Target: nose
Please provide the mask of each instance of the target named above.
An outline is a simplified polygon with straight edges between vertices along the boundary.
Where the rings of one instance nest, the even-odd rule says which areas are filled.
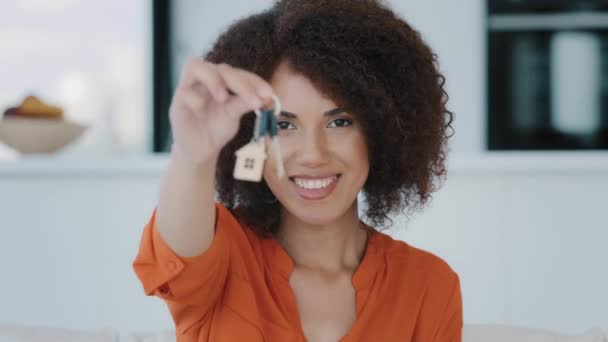
[[[327,140],[324,133],[315,131],[305,134],[299,143],[298,150],[298,162],[301,166],[313,169],[325,165],[328,161],[328,157]]]

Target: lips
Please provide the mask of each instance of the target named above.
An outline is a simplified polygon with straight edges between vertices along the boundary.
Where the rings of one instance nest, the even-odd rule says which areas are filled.
[[[289,178],[297,194],[304,199],[309,200],[319,200],[328,197],[334,190],[340,178],[340,174],[316,177],[310,176],[299,175]],[[316,189],[317,188],[310,189],[306,186],[318,187],[323,185],[324,187]]]

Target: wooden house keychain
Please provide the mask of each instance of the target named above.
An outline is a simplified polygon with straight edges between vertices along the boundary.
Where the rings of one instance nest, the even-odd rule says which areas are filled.
[[[274,105],[274,110],[265,111],[255,110],[256,120],[252,140],[246,145],[235,152],[237,158],[233,174],[234,179],[256,182],[261,181],[263,173],[263,166],[267,157],[265,145],[265,136],[269,135],[272,141],[272,148],[275,156],[277,176],[280,178],[284,176],[284,168],[277,136],[278,132],[276,116],[281,112],[281,107],[279,99],[273,95]]]

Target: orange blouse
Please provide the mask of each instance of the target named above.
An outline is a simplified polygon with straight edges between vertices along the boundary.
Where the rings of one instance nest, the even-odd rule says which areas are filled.
[[[196,257],[181,257],[171,250],[155,229],[155,210],[144,229],[138,254],[132,265],[142,284],[146,295],[158,296],[166,302],[175,323],[177,342],[196,341],[224,342],[229,341],[275,341],[286,342],[305,341],[294,296],[289,283],[290,274],[293,268],[293,261],[275,239],[260,238],[254,231],[237,220],[226,207],[216,203],[217,222],[214,240],[207,251]],[[369,236],[365,255],[353,276],[353,285],[356,291],[356,321],[349,332],[340,342],[365,341],[460,342],[463,324],[461,295],[459,277],[445,261],[432,254],[378,232],[374,232]]]

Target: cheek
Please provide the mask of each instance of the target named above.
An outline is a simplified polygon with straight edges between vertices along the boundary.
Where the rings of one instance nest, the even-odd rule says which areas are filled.
[[[292,154],[297,150],[297,146],[302,143],[301,138],[297,132],[291,132],[289,133],[284,133],[283,135],[279,135],[278,138],[279,143],[282,154],[283,157],[288,156]],[[270,148],[270,145],[267,146]]]
[[[275,150],[273,146],[274,146],[271,139],[267,136],[265,138],[265,150],[266,156],[265,165],[264,169],[266,170],[267,169],[269,164],[270,164],[274,165],[276,160],[275,155]],[[279,149],[281,153],[281,157],[283,158],[285,157],[285,153],[286,147],[288,147],[283,139],[279,137],[278,139],[279,145]]]
[[[276,172],[275,163],[274,159],[273,152],[270,147],[271,146],[267,144],[266,149],[266,159],[264,163],[263,170],[263,176],[264,180],[268,183],[275,181],[276,177]]]
[[[369,168],[369,160],[368,149],[365,137],[360,131],[353,131],[348,134],[342,135],[335,135],[332,139],[332,146],[334,146],[334,154],[352,166],[366,173]]]
[[[353,163],[356,168],[360,170],[359,177],[363,178],[363,183],[367,178],[369,171],[370,165],[367,144],[360,142],[352,146],[352,157]]]
[[[362,135],[355,138],[357,139],[350,140],[350,144],[347,148],[348,158],[347,162],[351,171],[352,177],[353,187],[361,190],[365,184],[369,175],[370,165],[368,147],[365,141],[365,137]]]

